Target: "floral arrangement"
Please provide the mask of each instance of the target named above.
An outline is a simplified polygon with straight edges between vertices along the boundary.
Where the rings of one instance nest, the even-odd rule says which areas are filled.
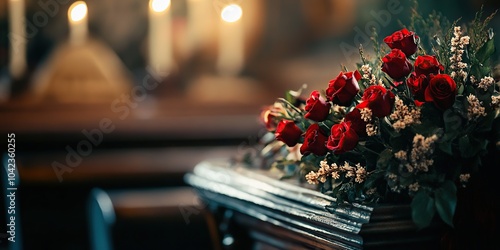
[[[315,185],[324,193],[336,198],[336,205],[356,203],[397,202],[406,201],[411,204],[413,221],[420,229],[428,226],[437,214],[446,224],[452,225],[457,201],[457,189],[466,188],[470,179],[484,167],[483,158],[495,144],[490,137],[493,122],[499,116],[500,96],[496,82],[492,76],[491,57],[494,53],[493,32],[487,26],[495,13],[483,19],[481,10],[469,25],[441,21],[442,17],[436,14],[424,19],[415,10],[410,26],[397,31],[383,39],[384,45],[375,44],[375,58],[370,59],[360,46],[360,62],[355,70],[349,71],[346,67],[321,90],[315,90],[303,97],[304,87],[298,91],[291,91],[261,112],[261,119],[272,136],[265,142],[261,154],[272,168],[280,169],[286,178],[297,177],[304,182]],[[414,31],[419,27],[432,37],[422,37]],[[375,32],[371,40],[376,42],[378,38]],[[448,28],[441,28],[442,24],[449,24]]]

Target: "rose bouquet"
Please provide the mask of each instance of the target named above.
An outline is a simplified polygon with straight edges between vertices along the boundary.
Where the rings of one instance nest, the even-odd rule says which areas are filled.
[[[261,154],[269,167],[282,171],[284,178],[296,177],[315,186],[324,193],[336,198],[335,206],[355,203],[404,202],[411,204],[413,221],[420,228],[427,227],[436,216],[451,226],[457,203],[457,189],[468,187],[468,182],[487,167],[486,158],[499,147],[492,135],[492,127],[499,115],[500,97],[495,80],[492,76],[491,57],[494,52],[493,33],[487,26],[494,13],[483,20],[479,11],[474,21],[467,25],[458,26],[456,21],[445,29],[437,26],[446,22],[436,21],[436,16],[426,19],[417,15],[412,18],[412,25],[395,32],[383,39],[384,45],[375,44],[375,58],[370,60],[360,45],[360,62],[355,70],[349,71],[346,67],[321,90],[315,90],[304,96],[305,87],[297,91],[289,91],[284,98],[277,99],[274,105],[264,108],[261,118],[271,136],[264,143]],[[426,32],[433,32],[430,37],[419,37],[416,32],[418,25]],[[378,35],[374,33],[372,39],[375,43]]]

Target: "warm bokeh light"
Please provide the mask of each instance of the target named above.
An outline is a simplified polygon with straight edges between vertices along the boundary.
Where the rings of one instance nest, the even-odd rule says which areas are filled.
[[[170,6],[171,2],[170,0],[151,0],[150,2],[150,6],[153,11],[156,12],[162,12],[164,11]]]
[[[240,6],[236,4],[230,4],[222,9],[221,16],[222,19],[226,22],[235,22],[239,20],[242,16],[242,10]]]
[[[69,19],[72,21],[77,22],[83,20],[87,15],[87,6],[85,2],[83,1],[78,1],[74,3],[73,3],[69,9]]]

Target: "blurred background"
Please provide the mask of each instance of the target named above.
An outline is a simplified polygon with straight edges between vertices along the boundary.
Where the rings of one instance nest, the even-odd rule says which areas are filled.
[[[7,187],[7,140],[2,141],[2,202],[0,224],[0,246],[4,249],[90,249],[96,244],[117,249],[212,249],[214,245],[209,228],[213,226],[204,214],[204,206],[183,180],[183,175],[191,171],[198,162],[210,158],[227,158],[255,150],[255,143],[264,130],[258,119],[261,109],[290,89],[298,89],[306,83],[309,90],[326,87],[329,80],[338,74],[342,64],[352,70],[359,57],[357,46],[362,43],[368,54],[374,49],[369,39],[372,26],[378,31],[380,41],[409,21],[413,1],[397,0],[175,0],[87,0],[84,4],[70,0],[0,0],[0,135],[15,134],[16,186],[16,244],[6,244],[8,212]],[[419,1],[419,12],[423,17],[435,10],[453,20],[470,21],[483,5],[487,16],[500,6],[499,1],[473,0]],[[491,25],[497,31],[500,26],[499,18],[494,18]],[[227,4],[238,4],[229,9],[223,9]]]

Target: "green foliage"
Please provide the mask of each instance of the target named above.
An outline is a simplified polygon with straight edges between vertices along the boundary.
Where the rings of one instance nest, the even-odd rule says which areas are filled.
[[[422,190],[416,194],[411,203],[412,214],[412,218],[417,227],[421,229],[427,227],[431,222],[434,217],[436,211],[434,198],[432,198],[426,191]]]
[[[475,51],[485,47],[485,43],[487,43],[492,40],[492,32],[488,26],[491,21],[497,13],[497,10],[485,18],[483,20],[483,7],[481,7],[480,11],[477,12],[474,19],[469,26],[470,27],[468,31],[470,35],[471,39],[471,48]],[[488,57],[486,54],[481,57],[483,63]]]
[[[411,9],[411,15],[409,28],[419,34],[427,34],[427,36],[420,36],[421,54],[435,54],[440,62],[446,67],[446,63],[449,56],[448,56],[450,49],[448,42],[451,37],[453,28],[459,20],[456,20],[453,24],[445,17],[441,13],[434,11],[425,17],[421,15],[421,13],[418,7],[418,0],[413,0],[413,6]],[[446,34],[442,32],[446,30]]]
[[[378,160],[377,163],[377,168],[382,170],[386,169],[389,164],[390,161],[393,157],[393,153],[391,149],[385,149],[380,155]]]
[[[453,218],[455,211],[457,202],[457,198],[456,191],[457,193],[457,188],[454,183],[450,181],[445,181],[442,186],[435,190],[435,206],[438,213],[441,219],[447,224],[453,227]]]

